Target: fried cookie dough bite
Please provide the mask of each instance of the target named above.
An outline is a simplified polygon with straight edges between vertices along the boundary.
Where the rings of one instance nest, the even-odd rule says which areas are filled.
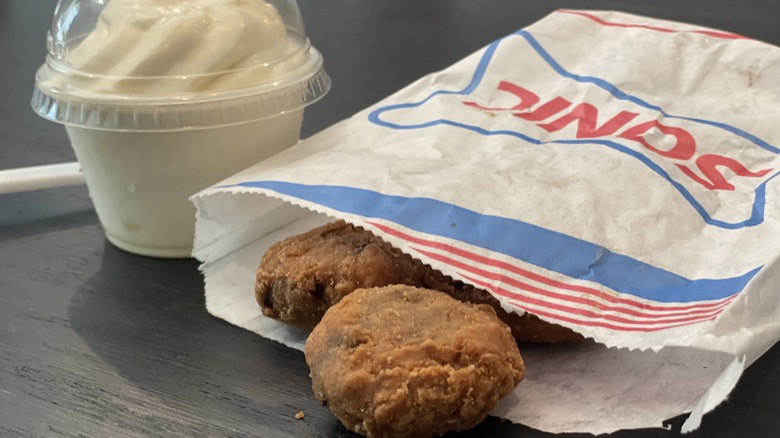
[[[337,221],[286,239],[271,246],[262,258],[256,277],[255,290],[256,299],[265,315],[296,326],[311,329],[321,320],[327,309],[358,288],[383,286],[391,284],[421,284],[422,272],[413,259],[382,241],[369,232],[349,225],[342,221]]]
[[[520,341],[541,342],[562,342],[583,340],[582,336],[567,328],[548,323],[530,314],[519,315],[504,310],[497,299],[488,292],[448,277],[395,248],[370,232],[341,221],[337,221],[286,239],[271,246],[262,259],[256,276],[255,291],[256,300],[266,316],[310,330],[319,322],[327,309],[358,288],[375,287],[397,284],[421,287],[445,292],[462,301],[491,305],[501,320],[509,325],[514,336]]]
[[[507,326],[499,320],[491,306],[461,302],[444,293],[402,285],[356,290],[331,308],[309,336],[305,349],[306,361],[310,368],[314,393],[347,428],[370,437],[427,437],[475,427],[524,377],[524,365],[516,343]]]

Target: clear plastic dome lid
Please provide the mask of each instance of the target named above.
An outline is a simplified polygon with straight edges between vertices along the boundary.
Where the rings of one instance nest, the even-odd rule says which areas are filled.
[[[44,117],[57,122],[97,129],[147,131],[193,129],[244,123],[299,109],[319,99],[330,89],[330,80],[323,68],[322,56],[309,44],[296,0],[59,0],[47,39],[48,53],[45,64],[38,70],[32,104],[34,110]]]

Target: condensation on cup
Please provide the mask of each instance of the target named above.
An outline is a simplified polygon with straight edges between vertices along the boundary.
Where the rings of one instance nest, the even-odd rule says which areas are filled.
[[[45,64],[37,71],[32,107],[42,117],[64,124],[85,177],[90,194],[109,242],[129,252],[156,257],[190,257],[194,235],[195,210],[189,196],[292,145],[299,141],[304,108],[327,93],[331,85],[319,52],[308,41],[296,0],[59,0],[47,41],[48,54]]]

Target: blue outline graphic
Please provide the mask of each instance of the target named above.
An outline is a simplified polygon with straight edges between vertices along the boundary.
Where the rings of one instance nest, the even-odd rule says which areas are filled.
[[[383,194],[375,191],[351,187],[326,185],[309,185],[277,181],[252,181],[233,185],[260,188],[319,204],[341,212],[359,215],[368,218],[384,219],[421,232],[463,242],[514,258],[572,278],[595,282],[621,293],[659,302],[690,302],[722,299],[739,293],[763,266],[757,267],[737,277],[714,279],[690,279],[587,241],[525,222],[498,216],[488,215],[434,199],[421,197],[411,198]]]
[[[373,123],[392,129],[403,130],[420,129],[440,125],[447,125],[472,131],[485,136],[506,135],[518,138],[534,145],[554,144],[599,144],[629,155],[639,160],[672,185],[694,209],[707,224],[726,229],[738,229],[757,225],[762,223],[764,219],[766,184],[780,174],[780,170],[756,187],[755,194],[750,217],[744,221],[732,223],[713,218],[683,185],[672,179],[666,171],[646,156],[614,141],[598,139],[580,139],[541,141],[515,131],[507,130],[490,130],[446,119],[438,119],[415,125],[400,125],[382,120],[380,117],[383,113],[399,109],[420,107],[434,97],[440,95],[469,95],[478,87],[502,39],[494,42],[488,47],[479,62],[469,84],[463,90],[457,91],[437,90],[419,102],[396,104],[379,108],[371,112],[367,118]],[[567,71],[526,31],[521,30],[513,34],[524,38],[528,43],[553,70],[560,75],[582,83],[591,83],[608,92],[615,97],[658,112],[667,118],[684,120],[703,124],[727,131],[742,138],[774,154],[780,154],[780,149],[755,136],[737,128],[723,123],[696,118],[668,114],[662,108],[625,93],[612,84],[600,78],[576,75]]]

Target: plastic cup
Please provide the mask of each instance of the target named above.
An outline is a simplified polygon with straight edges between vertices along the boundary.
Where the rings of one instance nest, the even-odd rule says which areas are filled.
[[[296,1],[194,0],[126,0],[98,1],[60,0],[49,32],[47,61],[37,72],[32,107],[42,117],[64,124],[85,178],[93,202],[109,242],[131,253],[159,257],[190,257],[194,235],[195,210],[188,197],[298,142],[304,108],[323,96],[330,89],[330,80],[323,68],[321,55],[308,43]]]

